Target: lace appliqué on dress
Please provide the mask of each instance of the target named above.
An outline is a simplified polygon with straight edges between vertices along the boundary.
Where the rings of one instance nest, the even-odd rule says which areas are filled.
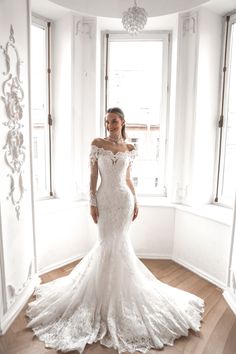
[[[120,151],[115,153],[110,150],[102,148],[103,147],[98,147],[95,145],[91,145],[90,156],[89,154],[90,160],[90,161],[93,165],[98,159],[99,155],[104,156],[109,156],[113,164],[115,164],[116,163],[118,159],[127,158],[129,159],[129,166],[132,166],[135,158],[137,156],[137,152],[136,149],[130,150],[131,151],[128,150],[124,152]]]
[[[96,197],[99,212],[98,223],[98,237],[94,246],[72,271],[69,275],[39,286],[35,291],[36,299],[30,303],[27,309],[27,315],[31,319],[27,326],[32,328],[36,335],[45,342],[46,346],[64,352],[75,350],[82,354],[86,345],[98,341],[105,346],[115,348],[119,354],[126,352],[133,353],[137,351],[146,353],[152,348],[162,349],[164,345],[173,345],[175,339],[181,336],[186,336],[190,328],[195,331],[200,330],[204,301],[195,295],[167,285],[158,280],[138,258],[135,253],[129,237],[129,230],[132,220],[134,205],[134,197],[126,182],[127,171],[132,164],[136,154],[136,150],[116,153],[92,145],[90,154],[91,168],[91,190]],[[98,169],[101,176],[101,183],[96,194],[96,188]]]

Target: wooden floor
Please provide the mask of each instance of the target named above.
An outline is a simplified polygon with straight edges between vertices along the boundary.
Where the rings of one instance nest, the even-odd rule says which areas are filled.
[[[190,331],[188,337],[182,337],[176,340],[173,347],[167,346],[162,350],[150,350],[148,354],[162,353],[165,354],[178,354],[182,353],[189,354],[236,354],[236,317],[230,309],[222,296],[222,290],[196,275],[183,267],[172,261],[166,260],[146,260],[142,259],[143,263],[162,281],[170,285],[193,293],[204,299],[206,305],[200,335],[196,335],[194,332]],[[33,334],[31,330],[25,328],[27,320],[24,313],[24,308],[17,318],[4,336],[0,337],[0,354],[62,354],[52,349],[46,349],[43,343],[38,340]],[[118,354],[115,350],[106,348],[98,343],[87,345],[83,354]],[[68,274],[77,262],[74,263],[49,273],[43,276],[43,282],[47,282],[54,279]],[[78,354],[78,352],[67,352],[70,354]]]

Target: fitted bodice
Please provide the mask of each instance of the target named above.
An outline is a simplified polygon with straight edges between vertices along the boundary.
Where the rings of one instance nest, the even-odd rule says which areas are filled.
[[[114,153],[110,150],[107,150],[103,148],[99,148],[93,144],[91,150],[90,158],[98,161],[98,167],[101,178],[101,183],[100,188],[104,187],[107,189],[111,189],[111,192],[118,189],[123,189],[127,187],[126,182],[126,176],[127,168],[132,165],[134,159],[136,154],[136,150],[122,152],[118,152]]]
[[[92,145],[90,156],[91,161],[93,164],[97,160],[101,181],[96,194],[97,200],[97,204],[99,211],[98,225],[100,230],[99,234],[103,240],[112,239],[118,234],[120,240],[124,234],[125,235],[131,222],[134,208],[134,197],[126,181],[127,168],[132,165],[134,159],[136,154],[136,150],[112,153],[112,151]]]

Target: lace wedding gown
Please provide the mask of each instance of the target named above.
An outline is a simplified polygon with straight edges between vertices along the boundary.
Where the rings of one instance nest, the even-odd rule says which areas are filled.
[[[179,337],[188,335],[188,328],[199,332],[204,303],[202,299],[192,294],[160,282],[137,257],[134,252],[128,233],[132,218],[134,205],[133,196],[126,183],[126,173],[135,156],[135,150],[131,151],[114,153],[92,145],[91,154],[92,167],[97,165],[101,176],[101,183],[98,189],[97,196],[99,212],[98,226],[99,232],[97,240],[94,246],[72,271],[69,275],[38,286],[35,291],[36,299],[29,304],[26,313],[30,320],[27,327],[31,327],[40,340],[44,341],[46,346],[65,352],[75,350],[82,354],[87,343],[99,342],[107,347],[113,347],[120,353],[127,351],[131,353],[138,351],[145,353],[151,348],[161,349],[165,345],[173,345],[174,340]]]

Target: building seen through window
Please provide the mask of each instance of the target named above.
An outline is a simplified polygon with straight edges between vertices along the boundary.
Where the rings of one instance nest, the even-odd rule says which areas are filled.
[[[108,89],[108,107],[118,106],[124,111],[126,119],[126,128],[128,139],[137,149],[138,155],[132,171],[133,180],[139,194],[145,194],[163,195],[165,188],[164,176],[165,164],[165,152],[167,108],[168,48],[168,36],[160,37],[157,34],[155,38],[151,38],[143,40],[135,39],[118,39],[111,35],[109,39]]]

